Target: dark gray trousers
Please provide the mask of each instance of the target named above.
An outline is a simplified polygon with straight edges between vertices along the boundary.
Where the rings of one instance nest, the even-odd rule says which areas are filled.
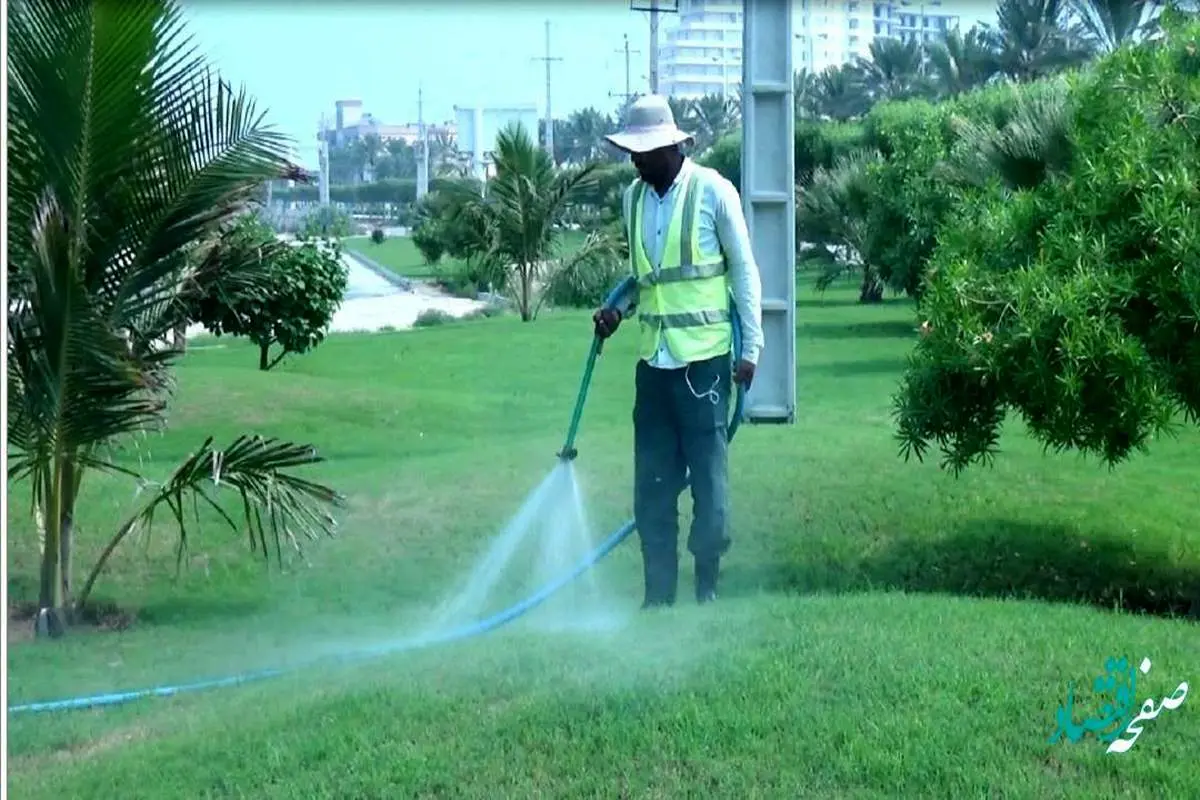
[[[693,503],[693,522],[687,544],[698,565],[715,565],[730,546],[728,508],[727,431],[732,376],[730,354],[690,364],[686,369],[658,369],[639,359],[636,369],[634,420],[635,442],[635,522],[640,536],[645,570],[646,600],[650,602],[674,602],[678,580],[679,495],[690,480]]]

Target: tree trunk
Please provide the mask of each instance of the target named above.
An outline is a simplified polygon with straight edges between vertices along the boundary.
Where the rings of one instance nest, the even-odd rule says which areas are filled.
[[[61,636],[65,630],[62,593],[61,544],[61,534],[63,518],[64,480],[64,456],[56,454],[51,473],[43,499],[43,515],[45,522],[45,542],[42,553],[39,595],[39,608],[35,625],[35,632],[38,637],[48,636],[54,638]]]
[[[63,491],[62,491],[59,538],[59,560],[61,595],[61,607],[69,614],[71,609],[73,528],[73,513],[82,473],[73,458],[66,458],[63,467]],[[73,621],[68,617],[67,622]]]
[[[532,320],[531,294],[532,271],[527,265],[520,265],[519,270],[521,285],[521,295],[520,310],[522,321],[527,322]]]
[[[859,302],[865,304],[882,302],[884,286],[875,275],[872,270],[864,269],[863,278],[860,290],[860,297]]]
[[[260,371],[267,371],[270,365],[269,360],[269,343],[267,344],[260,344],[260,352],[259,367]]]
[[[180,325],[174,329],[173,334],[174,344],[174,348],[182,352],[186,352],[186,347],[187,343],[186,336],[186,325]]]

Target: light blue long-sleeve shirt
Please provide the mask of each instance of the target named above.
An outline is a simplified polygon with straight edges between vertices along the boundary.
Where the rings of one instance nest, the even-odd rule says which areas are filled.
[[[743,359],[756,364],[764,344],[761,322],[761,281],[737,189],[714,169],[701,166],[686,157],[683,166],[663,198],[652,188],[645,192],[642,223],[643,244],[656,273],[660,269],[662,256],[675,203],[681,194],[684,181],[692,172],[697,175],[700,206],[698,240],[703,252],[723,252],[728,266],[734,303],[740,318],[742,331]],[[681,368],[687,365],[670,352],[665,339],[661,337],[657,353],[647,362],[652,366],[663,368]],[[623,216],[627,228],[631,211],[632,191],[631,186],[623,195]],[[622,312],[623,317],[636,310],[637,297],[628,297]]]

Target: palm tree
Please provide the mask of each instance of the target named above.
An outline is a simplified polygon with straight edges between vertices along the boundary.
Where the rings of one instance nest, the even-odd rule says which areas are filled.
[[[740,107],[733,98],[716,94],[710,94],[699,98],[690,104],[691,112],[690,117],[681,123],[677,120],[681,127],[690,127],[695,137],[696,150],[703,153],[724,135],[736,129],[740,122]]]
[[[819,91],[818,76],[806,68],[802,68],[794,73],[793,80],[795,115],[797,119],[811,119],[819,113],[820,96]]]
[[[667,101],[677,126],[685,130],[690,130],[694,128],[696,123],[695,114],[696,110],[695,103],[690,100],[673,96],[668,96]]]
[[[1078,22],[1076,35],[1099,53],[1110,53],[1127,42],[1138,41],[1155,33],[1157,28],[1157,16],[1164,6],[1163,0],[1072,0],[1071,9]]]
[[[595,184],[596,163],[556,171],[547,154],[539,148],[524,127],[513,124],[498,133],[494,155],[495,177],[488,181],[485,198],[479,198],[460,190],[452,214],[482,220],[486,231],[479,247],[487,249],[477,256],[486,269],[500,269],[515,276],[516,303],[523,322],[535,319],[541,305],[541,297],[534,296],[548,269],[579,270],[585,263],[612,257],[613,244],[607,234],[591,233],[580,248],[568,254],[561,247],[562,220],[571,203]]]
[[[1069,0],[1000,0],[997,9],[997,27],[985,26],[987,41],[995,53],[1000,71],[1012,80],[1023,81],[1034,80],[1083,63],[1092,55],[1091,48],[1071,31]]]
[[[189,539],[183,516],[186,499],[213,507],[232,526],[232,518],[216,499],[218,488],[229,488],[241,501],[254,546],[266,554],[269,536],[277,548],[301,535],[328,534],[332,520],[322,507],[340,503],[337,493],[286,470],[319,461],[311,447],[244,436],[222,451],[207,440],[164,481],[141,493],[142,501],[113,535],[77,599],[70,596],[73,522],[82,479],[92,471],[138,475],[112,457],[111,446],[135,434],[164,426],[176,350],[163,345],[169,333],[184,321],[189,298],[221,288],[260,292],[264,284],[258,257],[223,245],[223,233],[271,178],[304,179],[286,160],[287,139],[264,128],[251,100],[214,76],[183,37],[180,7],[167,0],[124,0],[119,4],[82,0],[29,0],[10,6],[9,95],[8,394],[9,480],[29,483],[34,508],[44,525],[37,631],[60,636],[75,609],[82,607],[107,557],[124,538],[165,508],[179,523],[181,557]]]
[[[923,52],[915,38],[905,41],[894,38],[877,38],[869,44],[869,58],[857,56],[854,63],[862,86],[872,103],[884,100],[902,100],[922,94],[925,90],[923,78]]]
[[[827,67],[816,76],[819,117],[841,121],[845,121],[865,114],[870,109],[870,100],[862,85],[862,75],[853,63]]]
[[[595,161],[609,160],[612,148],[607,147],[603,137],[615,129],[612,119],[593,107],[589,107],[573,112],[569,119],[570,153],[569,163],[583,164]]]
[[[932,77],[937,90],[943,96],[956,96],[986,84],[994,78],[999,68],[996,55],[991,48],[985,31],[975,25],[964,34],[957,29],[949,30],[942,41],[935,44],[929,52],[929,61],[932,68]]]

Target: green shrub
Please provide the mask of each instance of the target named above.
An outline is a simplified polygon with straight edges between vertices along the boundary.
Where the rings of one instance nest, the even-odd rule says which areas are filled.
[[[596,308],[602,303],[607,294],[629,274],[628,262],[615,258],[597,258],[568,263],[550,275],[543,289],[545,301],[552,306],[578,308]]]
[[[445,251],[443,240],[436,221],[423,221],[412,233],[411,240],[421,254],[426,264],[435,266],[440,260]]]
[[[413,327],[417,328],[426,327],[430,327],[444,324],[455,321],[457,317],[442,310],[431,308],[420,312],[414,321]]]
[[[1013,153],[1051,153],[1051,148],[1028,149],[1031,128],[1055,138],[1058,112],[1051,103],[1030,103],[1029,118],[990,147],[997,180],[962,196],[931,261],[928,292],[920,304],[924,331],[895,401],[900,436],[907,452],[920,456],[935,441],[954,470],[993,457],[1005,413],[1013,409],[1047,448],[1080,450],[1113,465],[1145,447],[1153,436],[1173,425],[1180,412],[1191,422],[1200,421],[1200,192],[1195,169],[1200,160],[1200,23],[1182,27],[1166,14],[1168,36],[1163,46],[1127,47],[1102,60],[1094,71],[1075,79],[1068,134],[1069,152],[1056,155],[1062,167],[1037,171],[1022,166],[1021,175],[1042,175],[1033,186],[1013,188],[1000,178]]]
[[[727,134],[720,138],[700,160],[700,163],[718,172],[740,190],[741,184],[741,130]]]
[[[265,253],[272,280],[267,291],[214,291],[204,296],[191,299],[190,319],[201,324],[213,335],[244,336],[259,346],[259,369],[269,370],[288,354],[302,354],[318,346],[324,339],[334,314],[341,304],[347,286],[348,270],[342,262],[340,247],[335,240],[308,240],[295,245],[277,243],[273,230],[255,215],[249,214],[241,218],[232,232],[223,241],[221,246]],[[269,350],[274,346],[280,347],[277,355],[272,361]]]
[[[941,134],[943,117],[947,112],[947,106],[936,106],[923,100],[878,103],[866,117],[863,143],[883,157],[867,170],[871,180],[871,195],[864,227],[861,257],[878,268],[880,279],[896,291],[919,296],[926,265],[936,242],[939,227],[956,202],[934,171],[949,151]]]
[[[376,227],[372,231],[370,236],[371,240],[374,244],[382,244],[385,240],[385,233],[381,228]]]
[[[797,120],[795,130],[794,155],[794,165],[796,181],[800,186],[807,186],[817,168],[831,169],[838,161],[851,156],[867,147],[865,130],[860,123]]]
[[[307,214],[302,222],[301,233],[302,238],[341,238],[351,235],[353,228],[353,221],[349,213],[337,207],[331,205],[318,207]]]
[[[796,120],[794,141],[794,166],[796,183],[803,186],[811,180],[814,170],[820,167],[829,169],[840,159],[859,151],[866,145],[864,128],[860,123]],[[722,137],[702,159],[701,163],[716,170],[741,190],[741,164],[742,134],[739,130]]]
[[[594,209],[601,224],[606,224],[621,218],[622,199],[624,192],[637,176],[636,170],[630,162],[626,161],[621,163],[605,164],[594,170],[592,183],[582,188],[578,194],[578,203]]]

